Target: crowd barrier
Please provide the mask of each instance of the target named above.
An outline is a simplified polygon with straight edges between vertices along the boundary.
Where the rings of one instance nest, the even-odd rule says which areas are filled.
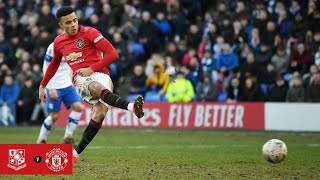
[[[108,112],[103,124],[103,128],[147,128],[170,129],[223,129],[246,130],[286,131],[320,131],[320,122],[318,114],[320,108],[320,104],[300,103],[168,103],[163,102],[159,103],[146,103],[144,106],[145,116],[140,119],[136,118],[134,114],[128,111],[111,107]],[[80,127],[85,127],[90,120],[91,108],[90,104],[84,103],[85,109],[82,114],[79,124]],[[62,127],[66,126],[67,121],[70,110],[63,108],[59,120],[55,123],[56,127]]]

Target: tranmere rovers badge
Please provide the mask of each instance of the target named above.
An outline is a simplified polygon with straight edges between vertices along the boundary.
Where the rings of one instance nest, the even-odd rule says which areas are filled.
[[[48,168],[53,171],[56,172],[60,172],[58,171],[64,170],[67,165],[68,161],[67,157],[68,155],[67,153],[63,151],[59,148],[55,148],[50,151],[46,153],[46,157],[45,162],[46,163]]]
[[[82,49],[84,46],[84,40],[80,39],[79,38],[76,42],[77,48]]]
[[[9,156],[9,162],[7,166],[10,168],[11,168],[17,171],[21,169],[26,167],[27,166],[25,162],[25,149],[9,149],[9,150],[8,154],[9,152],[8,158]]]

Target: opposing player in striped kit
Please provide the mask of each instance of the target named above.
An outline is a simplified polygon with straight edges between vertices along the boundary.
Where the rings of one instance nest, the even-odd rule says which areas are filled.
[[[63,140],[62,142],[67,144],[71,144],[75,145],[75,142],[72,136],[74,131],[77,127],[81,114],[83,107],[81,99],[77,93],[75,88],[72,83],[72,73],[70,68],[66,62],[64,58],[62,58],[60,65],[56,73],[52,78],[46,87],[46,93],[49,94],[48,99],[46,102],[46,106],[47,110],[50,114],[44,121],[41,127],[37,143],[43,144],[47,143],[47,136],[51,131],[55,123],[59,116],[59,113],[61,109],[61,103],[63,102],[66,107],[72,110],[69,116],[68,121]],[[54,51],[52,42],[47,49],[43,65],[43,72],[45,73],[48,67],[52,60]]]

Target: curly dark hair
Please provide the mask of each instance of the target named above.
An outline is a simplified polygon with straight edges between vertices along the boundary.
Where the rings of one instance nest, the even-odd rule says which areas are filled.
[[[56,13],[56,17],[60,20],[61,17],[64,16],[68,15],[74,12],[74,9],[72,7],[68,6],[64,6],[59,9],[58,10]]]

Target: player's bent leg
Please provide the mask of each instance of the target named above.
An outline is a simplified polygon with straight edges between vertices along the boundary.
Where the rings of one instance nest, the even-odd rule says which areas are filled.
[[[41,127],[37,142],[39,144],[46,144],[47,140],[47,137],[50,133],[53,127],[54,123],[58,118],[59,116],[59,112],[51,112],[49,116],[45,119]]]
[[[99,102],[94,105],[93,105],[91,118],[90,122],[84,132],[82,138],[79,143],[77,147],[74,149],[73,154],[73,162],[75,162],[78,157],[82,152],[88,145],[99,131],[102,125],[102,123],[108,110],[108,107],[100,102]]]
[[[131,111],[135,113],[138,118],[139,118],[143,117],[144,113],[143,112],[143,104],[144,102],[142,96],[137,97],[136,101],[133,103],[131,103],[122,98],[118,95],[114,93],[109,90],[104,86],[100,83],[96,81],[95,81],[91,83],[88,88],[93,98],[93,99],[97,99],[101,98],[104,102],[112,106]]]

